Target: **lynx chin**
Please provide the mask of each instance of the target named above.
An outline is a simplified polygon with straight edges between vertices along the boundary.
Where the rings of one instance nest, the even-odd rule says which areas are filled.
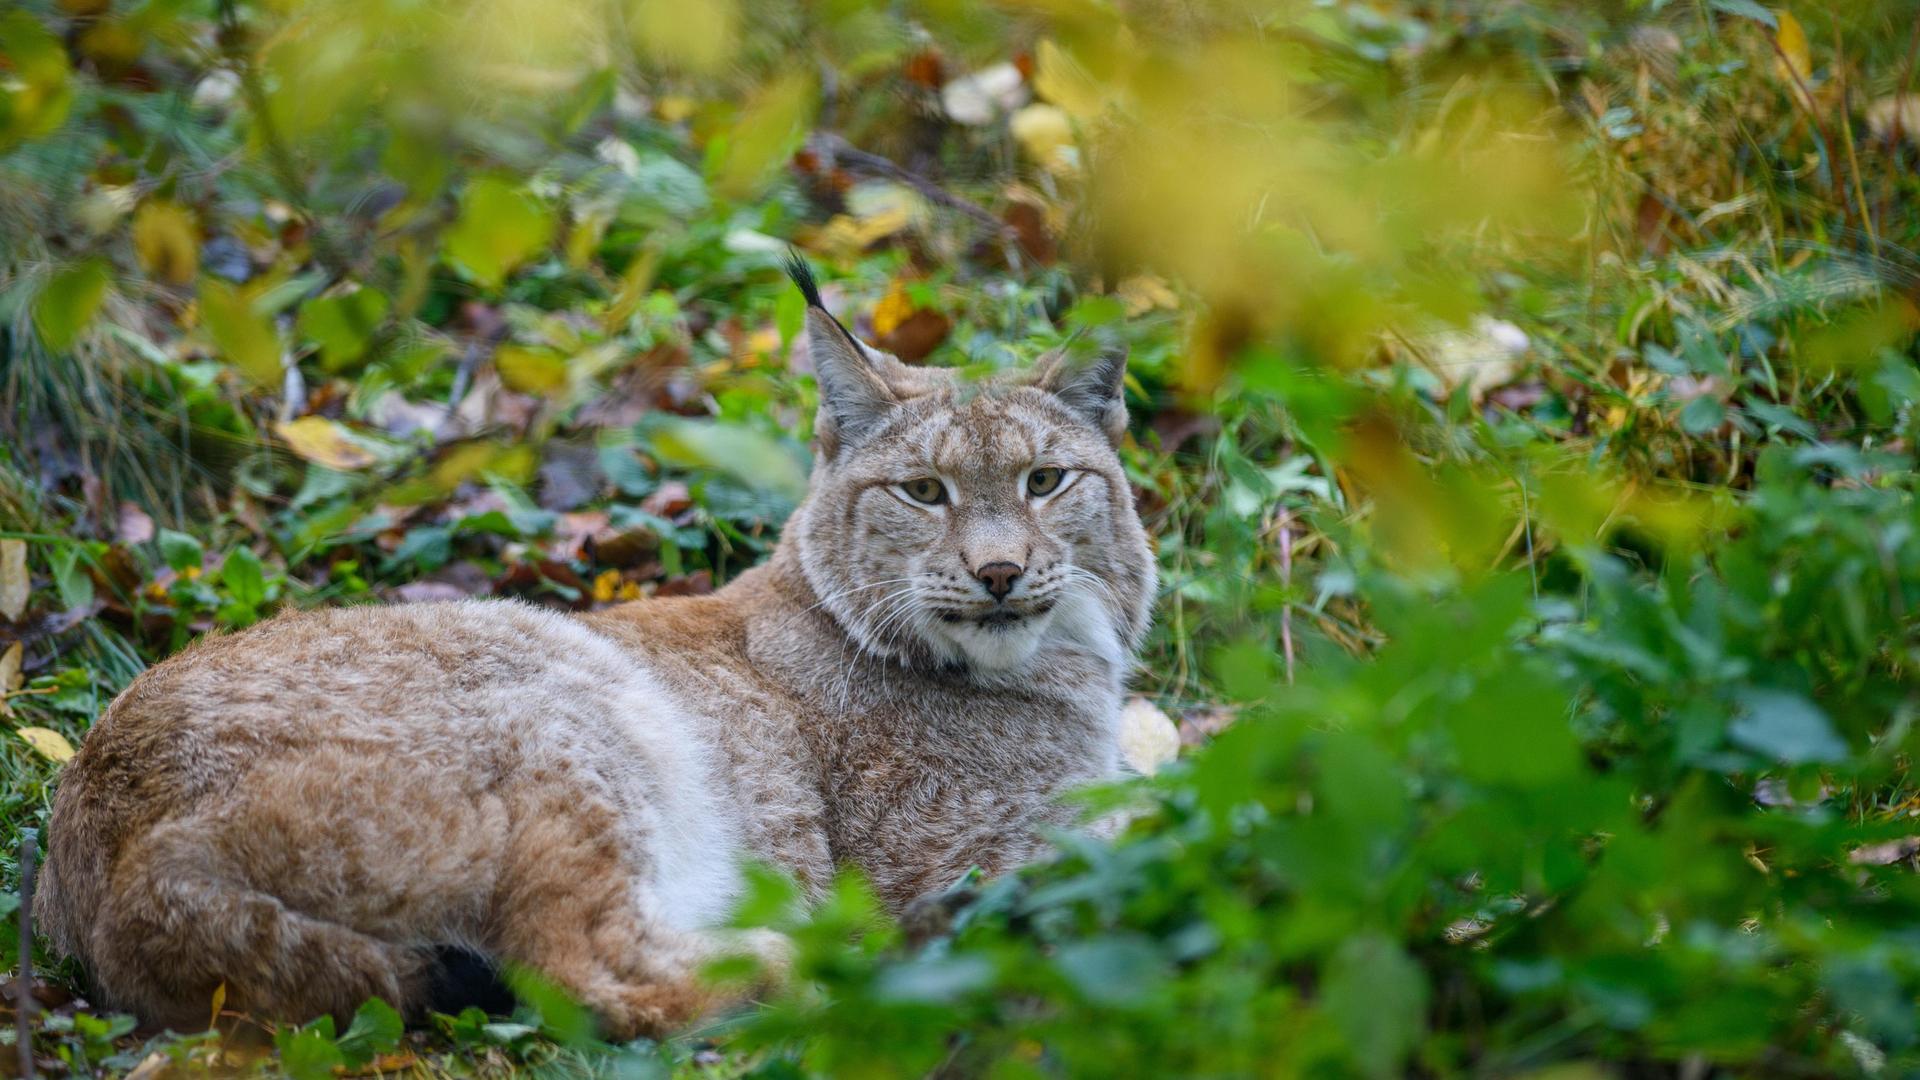
[[[459,1006],[495,964],[531,967],[596,1010],[613,1037],[668,1032],[723,1002],[695,973],[713,955],[750,950],[778,971],[785,945],[775,934],[721,931],[748,859],[774,863],[817,892],[840,864],[858,865],[895,909],[978,866],[1002,872],[1041,851],[1040,828],[1070,820],[1057,794],[1116,771],[1123,678],[1150,616],[1155,567],[1114,447],[1124,432],[1123,355],[1046,355],[1030,369],[967,382],[948,370],[910,367],[859,342],[823,308],[804,264],[791,267],[808,300],[806,343],[821,391],[812,484],[771,559],[709,597],[644,600],[574,618],[503,600],[288,613],[244,632],[207,638],[140,676],[108,709],[63,774],[37,913],[55,942],[85,963],[101,1005],[132,1011],[148,1023],[197,1030],[222,983],[229,1006],[287,1020],[349,1011],[376,994],[411,1014]]]

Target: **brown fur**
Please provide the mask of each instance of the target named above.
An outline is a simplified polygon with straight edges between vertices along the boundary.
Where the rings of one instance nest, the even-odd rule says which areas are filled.
[[[1111,442],[1122,428],[1115,357],[1084,365],[1053,357],[1033,372],[972,385],[862,349],[815,307],[807,340],[824,392],[813,486],[772,559],[711,597],[636,602],[574,620],[505,601],[289,613],[240,634],[206,639],[143,675],[110,706],[61,780],[38,913],[55,942],[84,960],[105,1003],[154,1023],[197,1028],[222,983],[233,1006],[291,1019],[349,1011],[371,994],[417,1011],[437,946],[459,945],[540,971],[598,1011],[615,1036],[670,1031],[715,1003],[695,972],[716,953],[743,948],[778,962],[778,940],[718,932],[742,858],[767,859],[816,891],[840,863],[861,866],[895,909],[975,866],[1004,871],[1041,849],[1038,827],[1068,820],[1055,797],[1064,788],[1114,771],[1121,684],[1153,592],[1153,565]],[[958,497],[940,508],[917,505],[894,486],[924,474],[944,477]],[[999,605],[973,576],[985,563],[1017,562],[1024,582]],[[1074,480],[1043,501],[1023,487],[1036,463],[1069,467]]]

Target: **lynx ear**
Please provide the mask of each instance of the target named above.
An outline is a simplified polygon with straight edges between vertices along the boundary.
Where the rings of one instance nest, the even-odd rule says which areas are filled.
[[[881,422],[899,402],[877,370],[869,352],[825,309],[808,265],[796,255],[791,255],[786,270],[805,296],[808,305],[805,317],[808,351],[820,390],[820,404],[815,426],[822,451],[831,457],[841,445],[858,441]]]
[[[1035,385],[1052,393],[1075,414],[1102,431],[1117,445],[1124,436],[1127,418],[1124,402],[1124,379],[1126,371],[1127,351],[1123,346],[1104,349],[1091,356],[1075,356],[1065,347],[1045,355],[1036,364]]]

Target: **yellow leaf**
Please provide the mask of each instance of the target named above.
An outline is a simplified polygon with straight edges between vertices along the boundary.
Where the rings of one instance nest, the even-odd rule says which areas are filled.
[[[1179,306],[1179,299],[1161,278],[1151,275],[1136,275],[1123,280],[1115,287],[1115,295],[1124,303],[1128,316],[1137,316],[1156,309],[1176,310]]]
[[[739,35],[739,13],[735,0],[703,0],[692,4],[670,0],[633,0],[629,7],[629,25],[635,46],[642,54],[664,65],[697,72],[709,72],[718,68],[730,58]]]
[[[30,594],[30,578],[26,563],[26,544],[21,539],[0,540],[0,615],[10,622],[16,622],[25,610]]]
[[[555,236],[556,224],[552,208],[509,177],[491,175],[474,178],[460,196],[460,216],[445,235],[443,249],[448,258],[466,269],[475,280],[488,288],[499,287],[510,272],[545,249]]]
[[[41,727],[24,727],[16,730],[17,735],[43,757],[57,764],[63,764],[74,756],[75,750],[67,739],[57,731]]]
[[[875,308],[871,318],[875,336],[885,338],[914,312],[914,305],[900,281],[896,279],[890,285],[888,291]]]
[[[1098,115],[1104,109],[1106,96],[1097,82],[1077,60],[1051,40],[1042,40],[1038,46],[1033,84],[1040,96],[1074,116],[1084,119]]]
[[[715,190],[730,198],[744,199],[757,193],[801,144],[814,113],[816,92],[810,77],[795,72],[775,80],[753,95],[726,136],[726,143],[713,178]]]
[[[23,643],[15,641],[4,652],[0,652],[0,696],[18,689],[22,682]]]
[[[353,440],[346,429],[332,420],[315,415],[275,424],[276,431],[294,453],[306,460],[336,470],[347,471],[373,465],[377,460],[376,456]]]
[[[177,284],[186,284],[198,273],[198,228],[192,211],[170,202],[155,200],[143,204],[137,212],[132,225],[132,239],[141,265],[150,275]]]
[[[199,287],[200,313],[223,359],[235,366],[257,387],[264,389],[279,388],[283,375],[283,351],[278,332],[269,316],[255,307],[249,291],[210,277],[202,279]]]
[[[1804,97],[1800,90],[1811,76],[1812,70],[1809,40],[1801,23],[1790,13],[1784,10],[1775,10],[1778,26],[1774,39],[1780,54],[1775,61],[1776,75],[1794,86],[1796,97]]]
[[[1072,173],[1077,165],[1072,127],[1067,113],[1056,105],[1034,104],[1020,109],[1010,120],[1010,132],[1030,158],[1049,170],[1058,173]]]
[[[568,365],[566,359],[550,350],[512,345],[503,345],[496,350],[494,362],[503,384],[515,391],[533,394],[549,394],[564,388],[568,382]]]
[[[211,1013],[208,1027],[211,1031],[216,1028],[227,997],[227,984],[222,980],[213,991],[211,999]]]

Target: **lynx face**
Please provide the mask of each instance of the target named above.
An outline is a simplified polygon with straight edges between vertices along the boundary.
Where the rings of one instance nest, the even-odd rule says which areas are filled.
[[[1063,354],[1045,357],[1030,371],[969,383],[950,370],[914,368],[860,345],[820,308],[809,311],[809,350],[820,381],[819,451],[810,496],[796,517],[802,567],[822,603],[863,647],[877,655],[958,666],[993,679],[1025,671],[1049,643],[1089,649],[1121,666],[1144,627],[1153,590],[1153,563],[1113,444],[1125,428],[1120,388],[1125,356],[1111,353],[1081,363]]]

